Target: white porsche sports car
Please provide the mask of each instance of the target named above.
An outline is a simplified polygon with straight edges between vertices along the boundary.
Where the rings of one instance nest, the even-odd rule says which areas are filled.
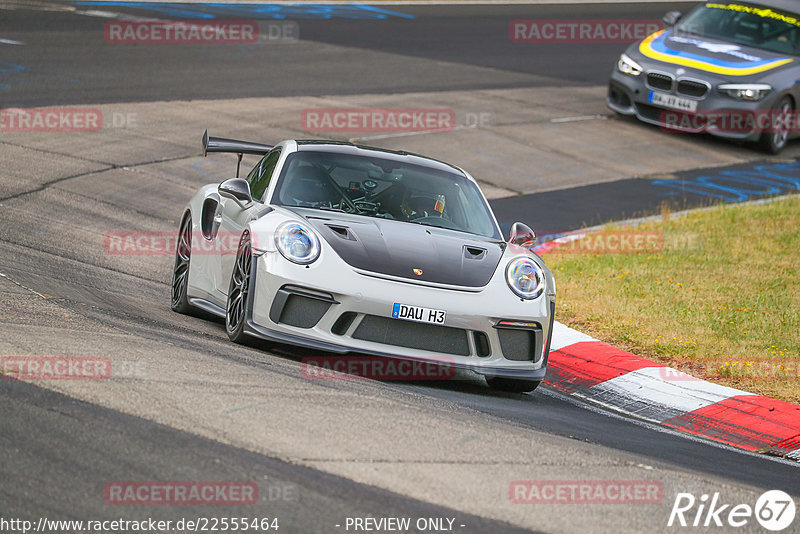
[[[332,141],[287,140],[273,146],[208,136],[207,130],[203,138],[203,153],[224,152],[263,155],[244,180],[238,177],[203,186],[187,205],[181,219],[172,283],[172,309],[183,314],[198,308],[225,318],[227,334],[236,343],[252,337],[342,354],[353,353],[430,362],[470,370],[485,376],[490,386],[507,391],[532,391],[545,375],[552,331],[556,289],[553,275],[533,249],[536,234],[524,225],[516,222],[506,243],[497,222],[474,178],[458,167],[417,155]]]

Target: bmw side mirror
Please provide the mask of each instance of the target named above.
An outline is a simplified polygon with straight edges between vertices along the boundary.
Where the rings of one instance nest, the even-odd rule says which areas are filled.
[[[520,222],[517,222],[512,225],[508,242],[510,244],[526,248],[532,251],[536,243],[537,238],[533,230],[526,225]]]
[[[241,207],[244,208],[253,201],[247,181],[241,178],[232,178],[221,183],[218,187],[218,191],[221,196],[232,199]]]
[[[662,18],[662,22],[665,28],[669,28],[674,26],[678,22],[682,15],[680,11],[670,11],[665,14]]]

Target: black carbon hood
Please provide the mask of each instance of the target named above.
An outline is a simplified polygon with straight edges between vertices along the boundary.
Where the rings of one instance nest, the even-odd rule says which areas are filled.
[[[356,269],[418,281],[474,288],[485,286],[491,279],[503,254],[505,243],[463,233],[410,223],[383,219],[324,213],[293,209],[304,217],[319,235],[347,263]]]

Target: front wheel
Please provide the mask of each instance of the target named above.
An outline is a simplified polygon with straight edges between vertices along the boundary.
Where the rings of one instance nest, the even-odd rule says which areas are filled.
[[[250,296],[250,284],[252,264],[252,246],[249,232],[245,231],[240,240],[236,258],[231,277],[226,308],[226,331],[231,341],[241,344],[249,343],[248,335],[244,332]]]
[[[790,118],[793,111],[792,99],[788,96],[784,96],[771,110],[769,130],[762,133],[760,140],[761,147],[769,154],[778,154],[783,150],[787,143],[790,130]]]
[[[541,381],[539,380],[514,379],[501,377],[486,377],[486,381],[490,388],[501,391],[517,393],[521,393],[532,392],[538,387]]]

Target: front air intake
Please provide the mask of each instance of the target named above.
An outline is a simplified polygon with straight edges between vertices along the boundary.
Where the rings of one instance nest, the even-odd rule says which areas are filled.
[[[270,311],[270,318],[273,322],[299,328],[312,328],[317,324],[335,301],[330,295],[291,286],[284,286],[277,292]]]
[[[542,352],[542,330],[538,323],[518,323],[510,321],[504,321],[495,326],[497,330],[501,348],[505,359],[516,361],[529,361],[536,362],[541,358]]]

